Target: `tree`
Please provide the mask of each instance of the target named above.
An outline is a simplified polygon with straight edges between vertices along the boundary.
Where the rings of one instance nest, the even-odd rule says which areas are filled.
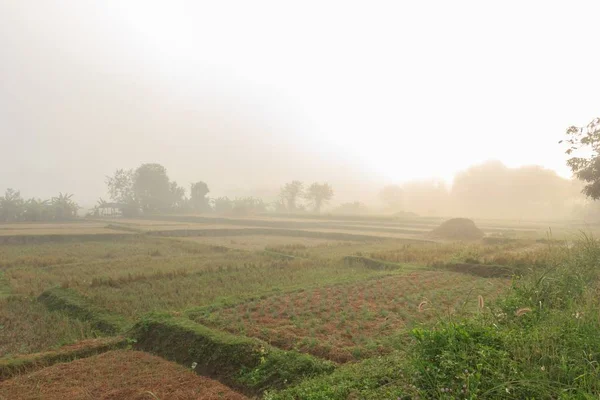
[[[232,213],[236,215],[248,215],[252,214],[266,211],[266,205],[262,199],[253,197],[243,197],[241,198],[236,198],[233,203]]]
[[[568,138],[564,141],[569,145],[565,153],[571,155],[578,150],[590,152],[589,157],[572,157],[567,160],[567,164],[577,178],[585,183],[582,193],[594,200],[600,199],[600,118],[595,118],[586,127],[580,127],[572,126],[567,129],[566,134]]]
[[[221,197],[214,199],[213,200],[214,208],[215,212],[220,213],[228,213],[232,211],[234,205],[232,200],[225,196],[226,197]]]
[[[19,191],[10,188],[6,190],[4,197],[0,197],[0,220],[8,222],[18,220],[23,212],[24,201],[21,196]]]
[[[133,178],[133,192],[137,201],[144,213],[150,213],[167,210],[172,204],[172,198],[171,185],[168,178],[166,169],[162,165],[154,163],[143,164],[136,169]]]
[[[286,184],[280,191],[280,197],[285,203],[289,212],[297,211],[298,207],[297,202],[298,198],[302,197],[303,193],[303,188],[304,184],[299,181],[293,181]]]
[[[327,183],[320,184],[315,182],[310,186],[306,192],[305,197],[312,205],[316,213],[319,213],[323,205],[329,202],[333,196],[334,193],[332,187]]]
[[[28,221],[41,221],[46,220],[51,218],[50,201],[32,198],[27,200],[24,205],[23,220]]]
[[[185,196],[185,188],[178,186],[177,182],[171,180],[170,185],[170,207],[177,209],[185,209],[187,206],[187,199]]]
[[[132,169],[127,170],[121,169],[117,169],[112,177],[107,177],[106,182],[110,199],[114,202],[119,204],[122,212],[123,216],[133,216],[137,214],[139,209],[139,206],[135,196],[134,187],[134,180],[135,174]]]
[[[80,207],[77,203],[72,200],[73,194],[64,193],[60,193],[57,197],[52,198],[51,203],[54,210],[54,219],[59,220],[71,219],[77,216],[77,212]]]
[[[380,191],[379,196],[381,200],[390,210],[395,211],[399,211],[404,209],[404,192],[401,186],[397,185],[387,185]]]
[[[200,181],[191,184],[190,193],[190,200],[192,208],[196,211],[210,211],[209,199],[205,196],[210,192],[206,183],[202,181]]]

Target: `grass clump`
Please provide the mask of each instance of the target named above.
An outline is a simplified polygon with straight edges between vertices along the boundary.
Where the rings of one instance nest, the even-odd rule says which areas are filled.
[[[600,258],[600,243],[593,239],[585,237],[571,247],[561,247],[568,257],[559,259],[554,265],[532,270],[529,276],[515,281],[511,290],[485,313],[465,321],[441,321],[433,329],[417,329],[412,332],[416,344],[411,349],[410,366],[415,372],[413,383],[420,396],[427,398],[515,398],[530,399],[553,398],[568,399],[597,398],[600,393],[600,337],[596,334],[600,329],[600,303],[598,299],[598,262]]]

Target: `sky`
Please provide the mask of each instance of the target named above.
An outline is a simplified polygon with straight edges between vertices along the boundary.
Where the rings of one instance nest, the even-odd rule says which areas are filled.
[[[568,178],[564,149],[558,143],[569,125],[584,125],[598,115],[600,86],[597,22],[600,3],[589,1],[388,1],[171,1],[0,0],[0,190],[14,186],[26,196],[50,197],[60,191],[74,193],[80,202],[93,202],[106,194],[104,178],[118,168],[134,168],[147,161],[164,164],[171,178],[186,186],[199,179],[208,182],[212,195],[255,195],[268,197],[289,180],[332,182],[340,200],[362,199],[384,184],[437,177],[450,182],[456,172],[493,158],[511,167],[535,164],[550,168]]]

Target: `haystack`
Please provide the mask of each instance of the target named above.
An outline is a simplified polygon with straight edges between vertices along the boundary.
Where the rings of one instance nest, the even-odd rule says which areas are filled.
[[[444,222],[430,233],[430,236],[435,238],[453,240],[474,240],[484,238],[484,233],[479,229],[471,219],[465,218],[454,218]]]

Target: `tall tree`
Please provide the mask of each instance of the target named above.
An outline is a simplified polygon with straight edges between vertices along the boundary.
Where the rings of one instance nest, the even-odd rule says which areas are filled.
[[[133,190],[135,197],[144,213],[149,213],[167,210],[172,204],[171,186],[169,180],[166,169],[162,165],[154,163],[143,164],[135,170],[133,181]]]
[[[334,194],[332,187],[327,183],[320,184],[315,182],[308,188],[306,192],[305,197],[310,203],[313,207],[315,212],[320,213],[322,206],[330,201]]]
[[[199,182],[192,183],[190,189],[190,200],[192,208],[197,211],[207,211],[210,209],[209,200],[206,196],[210,191],[206,183],[202,181],[197,181]]]
[[[171,196],[170,203],[171,207],[180,210],[184,209],[187,205],[187,199],[185,195],[185,188],[181,187],[174,181],[170,181],[170,192]]]
[[[600,198],[600,118],[595,118],[585,127],[570,126],[566,132],[568,138],[564,141],[569,145],[565,153],[572,156],[574,152],[581,150],[590,154],[587,156],[572,157],[567,160],[567,164],[577,178],[585,183],[585,185],[582,191],[586,196],[596,200]]]
[[[133,189],[134,177],[134,171],[131,169],[127,170],[121,169],[117,169],[112,177],[107,177],[106,182],[108,189],[110,199],[115,202],[124,204],[133,202],[135,198],[135,194]]]
[[[285,203],[289,212],[297,211],[298,207],[297,201],[303,194],[304,184],[300,181],[293,181],[286,184],[280,191],[280,197]]]

